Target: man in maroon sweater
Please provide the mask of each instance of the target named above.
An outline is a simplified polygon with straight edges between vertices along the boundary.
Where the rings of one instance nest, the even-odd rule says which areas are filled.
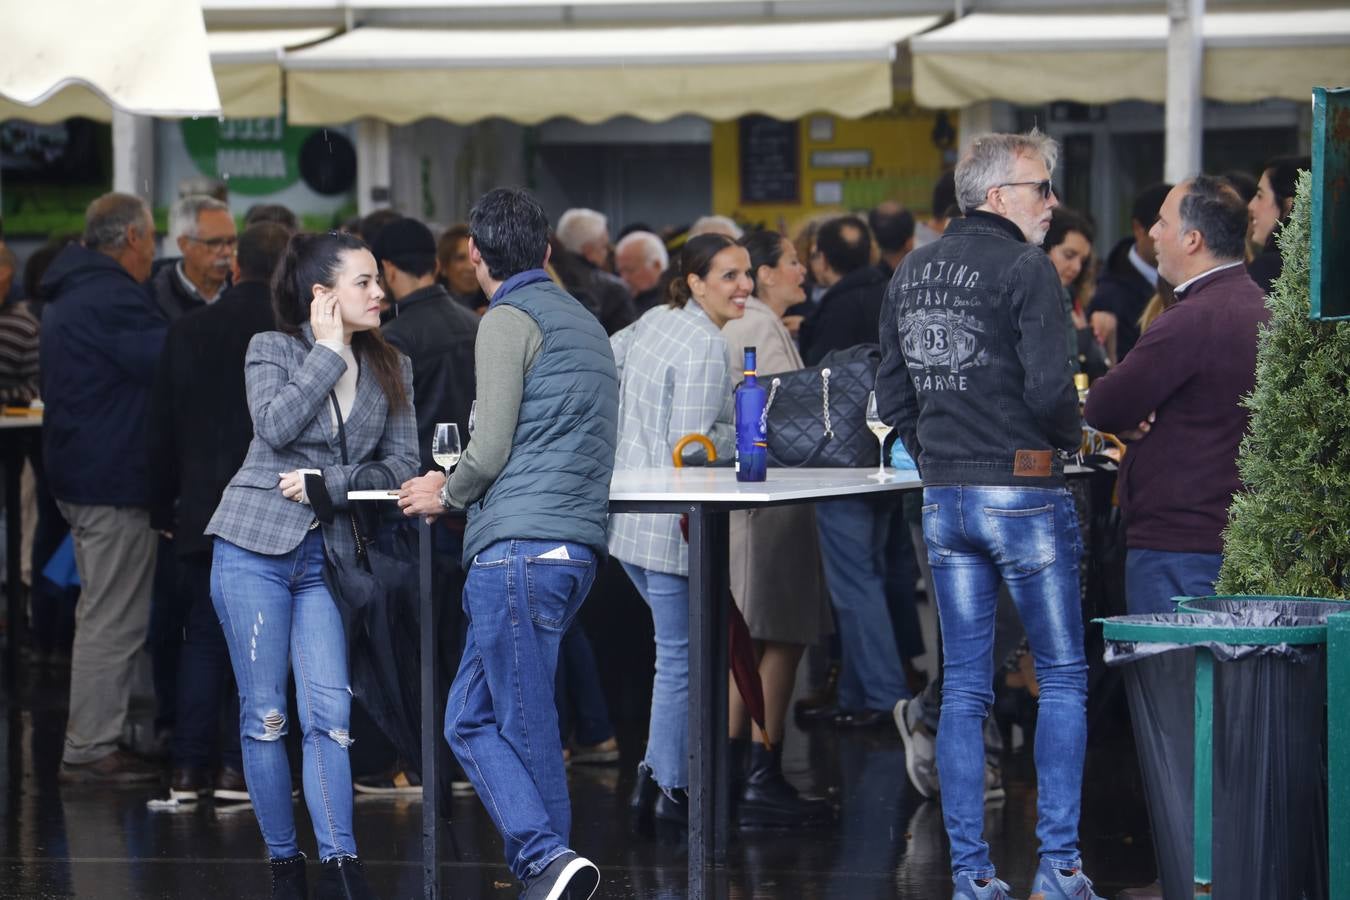
[[[1235,458],[1250,416],[1239,400],[1253,390],[1258,326],[1269,318],[1262,292],[1243,267],[1246,212],[1239,195],[1218,179],[1201,175],[1170,190],[1150,233],[1156,243],[1159,274],[1176,286],[1177,303],[1154,322],[1122,363],[1092,386],[1084,414],[1089,425],[1131,441],[1120,471],[1119,497],[1126,524],[1127,547],[1126,578],[1127,605],[1131,613],[1172,612],[1174,596],[1201,596],[1212,593],[1222,558],[1222,534],[1232,496],[1241,486]]]

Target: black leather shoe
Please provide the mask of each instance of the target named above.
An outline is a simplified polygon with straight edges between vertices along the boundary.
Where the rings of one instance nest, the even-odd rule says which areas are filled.
[[[303,854],[284,859],[274,859],[269,861],[271,872],[271,900],[308,900],[305,864],[306,860]]]
[[[356,857],[340,857],[322,863],[322,869],[315,891],[315,900],[375,900],[375,896],[367,883],[362,863]]]
[[[847,712],[834,704],[816,706],[797,709],[795,715],[799,724],[806,726],[829,724],[839,717]]]
[[[629,799],[630,818],[634,827],[650,826],[656,801],[661,792],[652,775],[651,769],[644,763],[640,763],[637,770],[637,779]]]
[[[173,768],[170,780],[169,797],[181,803],[195,803],[209,788],[209,783],[203,771],[195,767]]]
[[[829,666],[824,684],[816,691],[811,694],[796,701],[794,705],[794,713],[799,717],[811,710],[824,707],[836,707],[837,687],[840,675],[840,665],[837,661]]]
[[[836,728],[861,729],[877,727],[883,724],[891,725],[892,721],[891,710],[852,710],[848,711],[841,711],[832,719]]]
[[[653,818],[658,822],[688,827],[688,794],[686,789],[675,788],[669,791],[659,790],[653,809]]]
[[[754,828],[791,828],[810,827],[825,824],[833,820],[833,807],[823,798],[803,797],[782,775],[782,744],[772,750],[766,749],[762,744],[754,743],[749,748],[749,765],[744,785],[737,798],[736,816],[739,826]]]

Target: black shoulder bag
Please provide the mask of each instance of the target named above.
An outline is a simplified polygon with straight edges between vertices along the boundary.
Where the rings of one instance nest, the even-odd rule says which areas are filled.
[[[877,441],[866,425],[867,395],[873,390],[880,361],[880,350],[877,344],[861,344],[827,354],[817,366],[761,377],[761,382],[769,382],[769,392],[764,413],[769,459],[773,465],[783,467],[856,467],[875,466],[878,453]]]

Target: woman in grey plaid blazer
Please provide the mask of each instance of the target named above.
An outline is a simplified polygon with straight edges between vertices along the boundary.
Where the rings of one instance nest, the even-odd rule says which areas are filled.
[[[344,897],[370,897],[352,834],[352,785],[348,755],[350,707],[346,643],[338,610],[324,582],[325,551],[335,558],[352,558],[355,550],[346,497],[349,478],[357,465],[377,459],[389,469],[392,489],[416,473],[419,458],[409,362],[378,335],[380,290],[374,258],[361,241],[345,234],[294,236],[272,285],[279,331],[257,334],[249,345],[244,373],[255,434],[243,465],[228,486],[205,532],[213,536],[212,598],[224,631],[240,693],[240,724],[246,781],[272,865],[273,897],[305,897],[304,859],[296,842],[289,766],[282,738],[288,727],[286,692],[288,666],[293,666],[302,728],[304,792],[323,865],[322,878]],[[338,423],[345,433],[349,464],[342,463]]]

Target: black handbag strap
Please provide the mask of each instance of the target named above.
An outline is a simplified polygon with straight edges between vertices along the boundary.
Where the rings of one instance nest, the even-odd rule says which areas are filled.
[[[344,466],[349,464],[349,457],[344,422],[339,404],[334,391],[329,391],[329,398],[337,425],[341,458]],[[348,516],[355,545],[356,557],[358,561],[363,561],[367,558],[366,541],[362,536],[356,522],[356,517],[349,507]]]

